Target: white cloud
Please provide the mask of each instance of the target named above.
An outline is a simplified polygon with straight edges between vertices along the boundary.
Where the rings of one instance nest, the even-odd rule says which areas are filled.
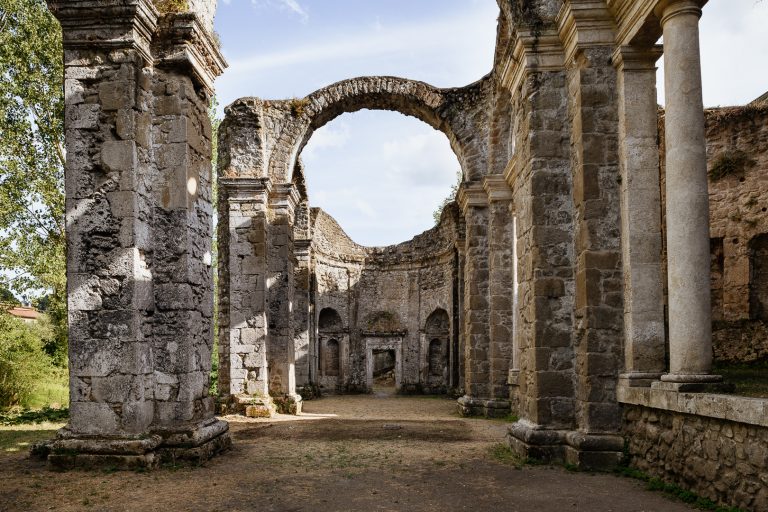
[[[302,155],[304,159],[311,159],[315,157],[319,151],[326,149],[335,148],[335,149],[342,148],[347,144],[351,136],[349,125],[344,122],[340,122],[329,125],[323,127],[314,132],[311,138],[311,143],[307,146]]]
[[[284,10],[288,10],[299,16],[302,22],[305,23],[309,20],[309,15],[306,9],[296,0],[251,0],[251,2],[254,6],[262,8],[265,7],[276,7]],[[224,0],[224,3],[228,3],[232,0]]]

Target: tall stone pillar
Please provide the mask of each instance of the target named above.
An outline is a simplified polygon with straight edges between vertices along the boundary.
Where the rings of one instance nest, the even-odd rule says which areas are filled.
[[[300,411],[301,397],[296,394],[295,355],[292,320],[294,303],[295,275],[295,263],[293,230],[296,209],[301,198],[294,184],[276,184],[270,196],[268,216],[269,220],[267,251],[267,314],[268,334],[267,357],[269,369],[269,392],[277,401],[279,411],[287,413],[295,413]]]
[[[666,112],[665,117],[666,163],[666,206],[668,274],[670,372],[662,376],[663,381],[675,383],[697,383],[719,381],[719,376],[711,375],[712,353],[708,195],[707,169],[698,26],[701,13],[700,3],[692,0],[667,0],[660,5],[656,12],[661,21],[664,39]]]
[[[466,229],[464,261],[464,300],[463,304],[464,320],[464,383],[465,395],[458,400],[459,412],[464,415],[487,415],[487,405],[491,396],[490,381],[491,370],[490,365],[489,300],[488,210],[487,195],[479,183],[465,184],[459,189],[458,200],[464,216]]]
[[[630,386],[650,386],[651,382],[659,379],[665,368],[665,330],[662,264],[661,205],[659,178],[658,118],[656,86],[656,62],[662,54],[661,47],[621,47],[614,52],[613,62],[618,71],[619,113],[619,158],[621,178],[621,240],[624,283],[624,372],[620,377]]]
[[[253,397],[264,399],[260,409],[263,415],[271,415],[268,384],[267,351],[267,239],[268,221],[267,217],[268,199],[271,188],[269,180],[265,178],[249,178],[229,179],[219,178],[219,240],[227,239],[229,243],[221,245],[219,256],[219,306],[220,310],[219,351],[220,356],[219,385],[219,395],[233,397],[239,405],[253,402]]]
[[[490,306],[490,392],[494,407],[488,408],[490,413],[501,416],[507,415],[510,407],[509,370],[512,359],[513,343],[513,300],[514,274],[513,267],[514,257],[513,226],[511,208],[512,193],[502,175],[493,175],[485,178],[484,185],[489,200],[489,266],[490,280],[489,284]]]
[[[68,259],[67,263],[70,355],[70,421],[50,446],[49,463],[62,467],[108,464],[122,467],[153,466],[164,457],[204,459],[229,445],[228,424],[214,419],[213,399],[208,395],[211,345],[212,283],[210,266],[211,210],[211,130],[207,113],[214,80],[225,64],[213,39],[211,26],[195,13],[161,13],[147,0],[93,2],[73,0],[66,2],[50,1],[49,6],[62,25],[65,61],[66,192]],[[216,2],[204,2],[211,12]]]

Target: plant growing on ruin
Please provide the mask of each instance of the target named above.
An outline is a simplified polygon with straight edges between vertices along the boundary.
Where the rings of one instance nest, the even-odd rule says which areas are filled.
[[[291,115],[294,117],[300,117],[305,114],[307,108],[310,104],[310,100],[306,98],[295,98],[290,100],[289,104]]]
[[[709,172],[709,176],[714,182],[727,176],[743,172],[748,168],[756,164],[755,160],[743,151],[737,149],[735,150],[726,150],[719,154],[715,159]]]
[[[161,13],[177,13],[190,11],[189,10],[188,0],[154,0],[155,5]]]

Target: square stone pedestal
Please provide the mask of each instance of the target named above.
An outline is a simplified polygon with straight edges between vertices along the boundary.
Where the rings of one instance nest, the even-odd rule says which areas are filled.
[[[502,418],[510,414],[511,408],[511,404],[509,400],[485,399],[474,398],[466,395],[458,399],[457,404],[459,414],[464,417],[483,416],[490,418]]]
[[[180,430],[154,432],[148,435],[140,435],[129,437],[112,437],[79,435],[64,427],[58,433],[56,439],[35,445],[32,449],[32,456],[47,459],[49,468],[58,470],[72,469],[111,468],[124,470],[151,469],[165,463],[185,462],[199,464],[230,448],[231,442],[228,423],[214,418],[199,424]]]
[[[623,456],[624,439],[620,435],[608,434],[589,434],[577,431],[557,430],[549,430],[525,421],[518,421],[511,425],[508,430],[507,439],[513,451],[523,459],[533,459],[547,463],[565,463],[570,464],[582,470],[591,470],[604,471],[613,469],[621,463]]]

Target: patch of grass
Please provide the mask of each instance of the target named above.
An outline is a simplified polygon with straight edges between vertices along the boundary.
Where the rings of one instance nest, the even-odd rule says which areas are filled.
[[[43,423],[45,424],[28,425],[8,427],[0,427],[0,453],[11,453],[29,450],[34,443],[46,440],[55,437],[57,429],[64,425],[62,424]]]
[[[695,507],[701,510],[720,512],[747,512],[741,509],[733,507],[723,507],[708,499],[700,496],[675,484],[669,484],[658,478],[652,477],[641,471],[630,467],[620,467],[615,472],[619,475],[645,482],[647,489],[652,491],[661,492],[669,497],[682,501]]]
[[[518,469],[525,465],[526,461],[522,460],[518,455],[514,453],[509,445],[505,443],[496,443],[489,448],[489,454],[492,459],[500,463],[517,467]]]
[[[21,410],[16,410],[0,413],[0,425],[7,426],[15,426],[31,424],[52,423],[64,423],[68,418],[68,409],[54,409],[46,407],[38,410],[31,410],[27,409]]]
[[[69,401],[69,392],[68,371],[65,369],[55,368],[37,383],[27,405],[29,409],[44,409],[50,407],[57,408],[64,408],[68,407]]]
[[[305,113],[307,108],[310,104],[310,100],[306,98],[293,98],[289,103],[291,115],[294,117],[301,117]]]
[[[735,384],[736,388],[735,394],[748,397],[764,398],[768,398],[768,361],[756,362],[758,363],[743,364],[715,365],[714,372],[723,376],[725,381],[731,383]]]

